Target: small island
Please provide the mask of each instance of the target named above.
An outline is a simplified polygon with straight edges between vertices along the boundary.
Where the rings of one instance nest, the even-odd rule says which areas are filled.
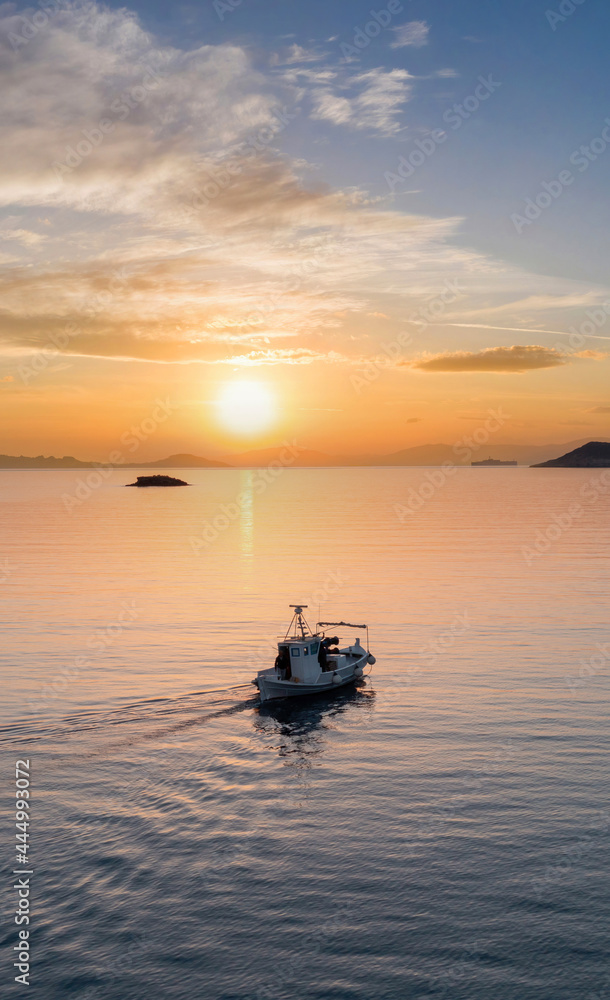
[[[153,475],[151,476],[138,476],[137,481],[131,484],[126,484],[127,487],[167,487],[186,486],[191,485],[186,482],[166,475]]]

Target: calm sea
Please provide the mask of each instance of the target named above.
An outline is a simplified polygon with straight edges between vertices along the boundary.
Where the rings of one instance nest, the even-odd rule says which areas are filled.
[[[186,471],[190,489],[125,490],[133,474],[122,471],[90,490],[77,472],[2,472],[0,476],[3,716],[3,791],[12,790],[15,759],[31,760],[31,997],[91,1000],[400,1000],[431,997],[449,1000],[599,1000],[610,997],[608,927],[610,814],[608,772],[610,474],[601,482],[602,470],[464,469],[447,478],[438,469],[288,469],[262,476],[258,471]],[[274,644],[296,602],[308,603],[310,619],[367,622],[377,662],[365,684],[336,696],[259,706],[250,678],[274,658]],[[3,997],[24,991],[13,977],[13,832],[4,809],[5,900]],[[338,627],[344,641],[358,633]]]

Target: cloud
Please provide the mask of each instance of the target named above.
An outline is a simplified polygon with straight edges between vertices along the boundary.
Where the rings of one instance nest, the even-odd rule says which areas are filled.
[[[71,206],[79,211],[141,212],[151,194],[164,206],[173,186],[191,185],[213,161],[221,160],[262,128],[270,126],[288,95],[252,67],[250,57],[242,48],[232,45],[205,46],[187,51],[158,46],[131,13],[90,4],[81,9],[69,4],[54,13],[46,27],[14,51],[8,36],[19,32],[24,22],[19,14],[0,15],[0,87],[13,95],[0,127],[3,155],[0,167],[1,197],[4,204]]]
[[[588,349],[575,353],[575,357],[592,360],[603,360],[608,357],[608,353]]]
[[[414,20],[392,29],[396,35],[395,39],[391,44],[391,48],[399,48],[408,46],[417,48],[422,47],[428,44],[429,26],[425,21]]]
[[[346,125],[353,129],[375,131],[387,136],[395,135],[401,128],[398,118],[403,106],[411,97],[410,81],[414,78],[404,69],[385,70],[376,68],[349,78],[346,83],[341,85],[342,93],[328,87],[315,89],[312,94],[313,108],[310,117],[314,120],[325,120],[337,125]],[[345,92],[352,91],[351,97]]]
[[[472,318],[483,315],[487,317],[500,314],[525,314],[542,311],[548,312],[570,309],[581,309],[587,306],[598,305],[606,296],[606,291],[598,289],[578,289],[569,293],[555,294],[542,294],[538,292],[521,299],[501,303],[497,306],[474,310],[467,314]]]
[[[610,414],[610,406],[597,406],[597,407],[590,409],[585,412],[596,414]]]
[[[424,357],[414,362],[403,362],[398,364],[408,364],[417,370],[429,372],[485,372],[518,373],[538,369],[554,368],[566,364],[568,359],[556,349],[534,345],[516,346],[488,348],[476,353],[464,351]]]
[[[346,359],[336,352],[318,352],[304,348],[286,349],[254,351],[246,355],[236,355],[230,360],[234,364],[249,366],[287,364],[309,364],[314,362],[345,361]]]
[[[295,43],[289,49],[287,55],[283,58],[277,56],[271,60],[272,65],[284,65],[310,63],[319,61],[324,57],[324,53],[319,53],[314,50],[307,49]]]
[[[53,350],[53,357],[74,356],[168,363],[306,364],[321,358],[354,362],[365,352],[375,358],[381,331],[398,334],[408,316],[444,288],[449,276],[479,294],[483,274],[485,299],[511,282],[523,300],[526,277],[459,245],[456,234],[462,220],[409,215],[386,207],[383,200],[357,188],[336,189],[317,180],[314,166],[282,152],[283,141],[307,113],[346,128],[391,137],[401,130],[400,118],[414,79],[406,70],[366,70],[310,63],[271,68],[240,45],[205,45],[189,50],[158,44],[131,12],[88,4],[85,9],[66,2],[26,44],[13,50],[8,34],[22,30],[23,19],[5,6],[0,13],[0,87],[12,97],[1,122],[0,201],[12,213],[3,222],[8,251],[23,252],[14,239],[30,250],[41,239],[35,231],[45,225],[44,261],[24,261],[0,252],[1,354],[26,361],[74,322],[68,343]],[[536,291],[572,286],[536,277]],[[301,50],[291,50],[287,58],[307,58]]]
[[[20,229],[0,229],[0,239],[18,242],[27,247],[33,247],[44,241],[47,237],[28,230]]]
[[[319,90],[313,95],[314,108],[311,117],[314,119],[329,121],[336,125],[340,125],[353,123],[355,116],[355,109],[352,103],[348,98],[336,95],[329,90]]]

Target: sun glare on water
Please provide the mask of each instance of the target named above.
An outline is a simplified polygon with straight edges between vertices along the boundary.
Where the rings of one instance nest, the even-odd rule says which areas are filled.
[[[219,419],[225,428],[240,435],[254,435],[266,429],[273,421],[275,417],[275,404],[272,394],[266,386],[253,381],[240,380],[225,385],[222,390],[217,402],[217,410]]]

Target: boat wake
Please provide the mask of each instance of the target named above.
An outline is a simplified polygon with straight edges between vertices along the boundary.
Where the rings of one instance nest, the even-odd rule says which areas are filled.
[[[252,697],[236,701],[239,691],[252,690],[251,683],[193,692],[174,698],[160,698],[146,699],[111,709],[83,709],[62,717],[31,716],[0,726],[0,744],[29,744],[51,738],[70,739],[79,734],[125,726],[138,727],[140,739],[155,738],[177,730],[204,723],[210,719],[255,707],[259,700],[258,693],[253,693]],[[161,723],[167,723],[162,727],[149,732],[139,728]],[[130,744],[134,739],[133,734],[129,739]]]

